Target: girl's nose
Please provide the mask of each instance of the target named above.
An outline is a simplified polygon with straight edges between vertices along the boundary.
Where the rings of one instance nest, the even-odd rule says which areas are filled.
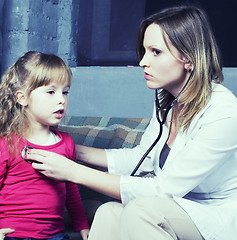
[[[60,104],[64,104],[66,100],[65,99],[65,95],[61,94],[58,96],[58,103]]]

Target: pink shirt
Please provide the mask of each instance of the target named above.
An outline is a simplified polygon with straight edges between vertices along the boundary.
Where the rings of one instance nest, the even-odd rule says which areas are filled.
[[[67,208],[72,221],[73,229],[77,231],[88,228],[88,224],[81,200],[80,194],[76,184],[68,182],[63,182],[50,179],[44,176],[32,168],[31,164],[26,162],[22,159],[21,154],[17,153],[17,157],[10,157],[8,149],[8,145],[4,137],[0,141],[0,228],[11,228],[15,229],[15,233],[7,235],[12,237],[25,238],[29,237],[38,239],[49,238],[64,231],[63,215],[65,204]],[[21,152],[25,145],[54,152],[76,161],[75,145],[69,134],[56,131],[61,140],[57,143],[49,146],[41,146],[33,144],[21,139],[18,145]]]

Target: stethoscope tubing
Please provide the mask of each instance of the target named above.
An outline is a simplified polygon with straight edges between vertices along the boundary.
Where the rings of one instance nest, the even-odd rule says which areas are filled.
[[[163,126],[166,121],[168,114],[171,108],[176,104],[179,97],[184,90],[188,84],[190,80],[193,75],[194,70],[192,69],[191,71],[188,79],[181,91],[179,93],[177,97],[169,104],[165,110],[162,121],[159,116],[159,111],[161,110],[159,106],[158,93],[156,88],[155,92],[155,96],[156,112],[156,117],[160,127],[160,130],[158,136],[152,144],[147,150],[141,158],[130,175],[130,176],[134,176],[141,165],[144,161],[145,159],[151,151],[159,141],[162,135],[163,131]]]

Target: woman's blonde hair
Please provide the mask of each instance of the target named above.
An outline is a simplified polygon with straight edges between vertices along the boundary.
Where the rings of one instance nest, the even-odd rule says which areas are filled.
[[[9,150],[11,154],[14,148],[12,139],[13,135],[16,137],[24,137],[29,125],[29,119],[28,119],[25,111],[25,107],[18,103],[16,97],[16,92],[19,90],[25,90],[27,97],[35,89],[41,86],[47,85],[53,82],[67,82],[70,87],[71,84],[72,74],[70,69],[66,63],[59,57],[54,55],[34,51],[30,51],[21,57],[11,66],[9,68],[3,76],[0,86],[0,137],[6,137],[9,145]]]
[[[190,61],[194,68],[194,73],[180,99],[178,99],[179,105],[179,113],[176,120],[179,128],[183,127],[183,131],[187,130],[191,123],[192,119],[196,116],[198,112],[205,107],[211,94],[212,88],[211,83],[214,81],[220,83],[223,81],[222,66],[220,55],[210,24],[204,11],[194,6],[179,6],[165,9],[149,17],[142,22],[138,31],[137,48],[138,59],[141,60],[145,51],[143,45],[144,34],[147,28],[151,24],[158,24],[163,31],[163,37],[168,49],[169,47],[168,41],[187,59]],[[159,94],[160,104],[162,108],[165,108],[174,98],[169,92],[163,89]]]

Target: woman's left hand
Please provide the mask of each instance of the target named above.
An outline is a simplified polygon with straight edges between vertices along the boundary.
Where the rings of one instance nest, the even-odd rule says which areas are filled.
[[[70,177],[74,164],[78,164],[73,161],[63,156],[56,153],[43,150],[36,149],[32,149],[27,153],[26,157],[28,161],[28,159],[33,160],[32,165],[33,168],[37,170],[41,173],[48,177],[50,177],[57,180],[66,181],[70,181]]]

